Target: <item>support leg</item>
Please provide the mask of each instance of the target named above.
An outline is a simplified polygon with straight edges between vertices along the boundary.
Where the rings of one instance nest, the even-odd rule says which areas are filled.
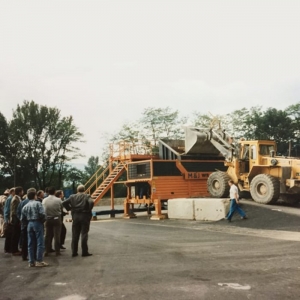
[[[160,199],[156,199],[154,200],[155,208],[155,215],[154,215],[149,219],[154,220],[158,220],[165,219],[167,218],[167,214],[162,214],[161,211],[161,201]]]
[[[127,199],[125,199],[124,202],[124,218],[130,219],[131,218],[136,218],[136,215],[131,211],[130,210],[130,203],[127,202]]]

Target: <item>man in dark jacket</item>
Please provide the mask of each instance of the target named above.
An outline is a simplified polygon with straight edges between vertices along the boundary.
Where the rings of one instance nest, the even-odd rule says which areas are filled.
[[[21,224],[17,214],[17,209],[19,204],[21,203],[23,194],[23,188],[21,187],[16,187],[15,190],[15,196],[12,198],[10,206],[10,224],[12,224],[12,232],[11,245],[11,249],[12,255],[21,255],[21,253],[18,248],[20,236],[21,236]]]
[[[90,222],[92,215],[92,209],[94,205],[93,201],[89,195],[84,193],[84,185],[79,185],[77,189],[77,194],[71,195],[68,199],[63,202],[63,205],[68,211],[71,210],[72,218],[73,222],[72,223],[72,256],[74,257],[78,256],[78,244],[81,233],[81,241],[82,255],[83,257],[87,256],[91,256],[92,254],[88,252],[88,244],[87,246],[89,228],[90,226]]]
[[[21,233],[22,257],[23,261],[27,261],[28,251],[28,234],[27,229],[28,223],[26,220],[22,220],[24,221],[21,221]],[[23,199],[18,206],[17,211],[17,215],[19,220],[21,220],[21,215],[23,207],[29,202],[29,200],[27,196],[26,199]],[[36,190],[33,188],[31,188],[27,190],[27,194],[30,193],[34,192],[35,194]]]

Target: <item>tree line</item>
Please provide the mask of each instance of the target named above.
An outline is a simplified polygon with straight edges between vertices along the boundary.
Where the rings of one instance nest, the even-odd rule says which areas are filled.
[[[75,125],[72,116],[62,116],[59,109],[37,104],[33,101],[24,101],[21,105],[17,105],[17,107],[13,112],[11,120],[8,121],[4,115],[0,112],[0,172],[1,188],[10,187],[20,185],[26,188],[34,186],[38,188],[43,189],[48,186],[55,186],[60,189],[66,183],[74,180],[78,171],[67,164],[80,156],[80,149],[74,145],[82,140],[82,134]]]
[[[84,183],[100,166],[99,156],[90,157],[84,171],[70,165],[71,161],[81,156],[80,150],[76,145],[82,141],[83,135],[76,126],[72,116],[63,117],[59,109],[37,104],[33,101],[25,101],[13,111],[12,118],[8,121],[0,111],[0,189],[17,185],[21,185],[25,188],[33,186],[43,189],[48,186],[54,186],[58,188],[73,187],[75,182]],[[246,139],[275,139],[278,145],[278,154],[287,155],[290,141],[292,145],[292,155],[300,157],[300,134],[299,130],[300,120],[300,102],[281,110],[273,108],[264,109],[259,106],[255,107],[238,109],[228,114],[214,116],[214,118],[220,120],[222,127],[228,131],[234,138],[238,139],[242,137]],[[148,107],[144,109],[140,117],[133,122],[123,124],[117,132],[107,137],[107,143],[113,143],[122,140],[133,144],[138,142],[157,149],[159,139],[184,139],[183,125],[188,121],[189,125],[206,128],[210,126],[213,117],[206,112],[195,111],[191,116],[183,116],[180,112],[169,107],[161,108]],[[107,144],[102,151],[103,155],[102,159],[104,164],[108,161],[109,153]]]
[[[119,140],[124,140],[132,142],[137,142],[139,138],[147,144],[152,139],[152,144],[156,147],[159,139],[184,139],[184,134],[183,125],[187,123],[192,126],[204,128],[209,128],[213,120],[219,120],[222,126],[230,135],[236,139],[244,138],[250,140],[260,139],[261,140],[267,140],[271,139],[277,141],[277,151],[279,155],[288,155],[289,144],[291,141],[292,147],[292,155],[296,156],[300,156],[299,146],[300,144],[300,102],[290,106],[283,110],[279,110],[275,108],[268,108],[264,110],[261,106],[239,109],[227,114],[213,116],[206,112],[201,112],[195,111],[192,116],[181,116],[178,110],[173,110],[169,108],[146,108],[143,112],[141,118],[134,122],[124,124],[118,133],[114,134],[110,139],[111,142]]]

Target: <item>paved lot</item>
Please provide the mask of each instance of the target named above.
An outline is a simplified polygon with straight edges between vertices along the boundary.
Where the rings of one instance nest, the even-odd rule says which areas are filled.
[[[93,256],[72,258],[70,248],[70,223],[66,223],[68,233],[67,248],[61,257],[50,256],[45,260],[52,265],[45,268],[28,268],[26,263],[17,257],[0,254],[0,299],[140,299],[185,299],[300,299],[300,209],[282,206],[260,206],[248,201],[243,201],[243,207],[249,216],[249,220],[240,220],[236,214],[231,224],[226,221],[212,222],[178,221],[172,220],[150,221],[145,214],[136,219],[126,220],[119,218],[96,221],[91,223],[89,246]],[[0,247],[3,248],[4,240],[0,239]]]

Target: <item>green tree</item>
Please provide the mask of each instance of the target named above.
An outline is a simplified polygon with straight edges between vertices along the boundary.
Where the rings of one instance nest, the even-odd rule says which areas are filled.
[[[95,174],[97,170],[98,170],[100,166],[99,161],[99,157],[97,156],[91,156],[88,160],[87,164],[84,168],[85,171],[88,176],[90,177]]]
[[[249,122],[247,121],[251,119],[252,114],[253,115],[259,116],[262,110],[262,107],[256,106],[258,107],[251,107],[250,109],[244,108],[237,110],[236,110],[231,113],[226,115],[223,120],[224,124],[224,128],[226,128],[226,131],[232,135],[235,139],[246,138],[250,139],[253,135],[254,136],[253,132],[255,128],[255,124],[252,124],[250,120]]]
[[[116,151],[122,151],[139,154],[145,153],[156,153],[158,146],[158,140],[163,138],[166,139],[182,139],[184,136],[184,132],[182,126],[186,121],[185,117],[179,117],[178,111],[172,111],[169,107],[165,108],[153,108],[151,107],[144,110],[141,118],[136,122],[126,123],[121,127],[120,131],[113,135],[109,140],[113,147],[110,148],[112,155]],[[105,158],[109,158],[108,150],[104,149]]]
[[[7,121],[5,117],[1,112],[0,115],[0,166],[1,172],[6,172],[10,171],[6,168],[8,167],[7,162],[7,158],[6,160],[8,149],[9,144],[8,133],[8,125]]]
[[[277,148],[278,154],[287,154],[288,146],[289,141],[294,138],[294,127],[292,121],[287,112],[282,110],[278,110],[274,108],[269,108],[265,111],[252,111],[252,114],[249,115],[245,123],[248,128],[248,132],[246,136],[247,139],[261,139],[259,140],[268,139],[266,140],[272,139],[277,142]]]
[[[86,174],[81,170],[75,167],[73,167],[69,165],[67,165],[65,169],[64,175],[64,186],[68,188],[72,188],[74,194],[75,192],[76,194],[76,189],[78,184],[82,184],[85,178],[86,178]]]
[[[286,112],[291,120],[292,125],[293,127],[294,133],[292,141],[293,141],[292,149],[292,153],[291,154],[298,157],[299,155],[300,157],[300,102],[297,103],[286,108],[285,112]]]
[[[123,124],[119,132],[112,137],[111,140],[114,141],[123,141],[135,143],[138,141],[140,134],[141,130],[140,129],[140,125],[135,122],[136,123],[127,123]]]
[[[210,128],[212,124],[212,119],[219,119],[221,122],[221,120],[223,117],[219,115],[217,116],[213,116],[208,114],[204,114],[200,112],[194,112],[193,114],[192,123],[191,125],[196,127],[203,128]]]
[[[299,143],[300,135],[300,101],[299,103],[292,105],[286,108],[285,111],[290,119],[291,119],[291,122],[294,129],[294,137]]]
[[[156,148],[158,145],[158,140],[162,138],[173,139],[177,139],[182,136],[183,131],[181,128],[183,120],[180,119],[178,111],[172,111],[169,107],[163,108],[157,108],[149,107],[144,110],[142,117],[139,122],[143,130],[143,135],[146,140],[151,140]]]
[[[139,143],[139,139],[141,138],[141,134],[140,125],[135,122],[136,123],[127,123],[123,124],[123,125],[118,133],[112,136],[110,140],[111,143],[113,143],[113,148],[110,149],[112,153],[109,154],[114,154],[115,151],[120,151],[119,147],[123,147],[125,151],[126,150],[130,150],[126,147],[130,147],[132,152],[133,151],[137,151],[137,146]]]
[[[11,148],[19,165],[26,166],[26,171],[30,178],[34,182],[36,187],[44,188],[53,184],[55,174],[58,174],[58,187],[62,187],[62,174],[64,166],[67,162],[79,156],[79,149],[73,145],[81,140],[82,135],[74,124],[73,116],[65,117],[61,116],[60,110],[37,104],[32,101],[24,101],[22,105],[18,105],[16,110],[13,113],[13,118],[9,125],[10,139]],[[12,169],[12,163],[10,160],[10,165]]]
[[[10,166],[8,162],[10,160],[12,160],[12,155],[11,157],[9,146],[9,142],[8,123],[5,117],[1,112],[0,114],[0,186],[1,192],[7,188],[12,187],[14,183],[13,170]]]
[[[213,127],[215,128],[219,126],[226,131],[230,135],[237,139],[246,136],[250,136],[249,129],[248,125],[245,124],[248,119],[249,119],[249,115],[262,109],[258,107],[254,107],[249,110],[245,108],[233,111],[232,113],[222,115],[218,115],[214,116],[209,114],[204,114],[200,112],[195,112],[193,118],[193,123],[192,121],[193,126],[203,128],[209,128]]]
[[[99,176],[104,169],[104,168],[99,169],[101,166],[99,162],[99,157],[97,156],[91,156],[88,160],[87,164],[84,168],[83,176],[82,181],[83,185],[85,183],[97,172],[97,173]]]

